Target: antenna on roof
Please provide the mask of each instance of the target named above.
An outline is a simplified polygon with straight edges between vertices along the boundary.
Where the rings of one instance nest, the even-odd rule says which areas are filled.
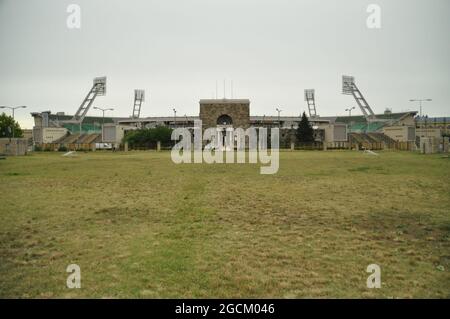
[[[218,99],[218,82],[216,79],[216,86],[215,99]]]
[[[231,80],[231,99],[233,99],[233,80]]]
[[[226,99],[226,81],[224,78],[223,83],[223,95],[224,97],[222,98]]]

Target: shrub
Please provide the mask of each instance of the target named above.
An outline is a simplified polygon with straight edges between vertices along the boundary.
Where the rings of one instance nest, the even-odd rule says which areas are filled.
[[[147,148],[154,147],[159,140],[163,145],[171,143],[171,139],[172,129],[164,126],[158,126],[160,127],[145,129],[135,130],[127,132],[123,140],[123,143],[127,142],[131,148]]]
[[[59,152],[67,152],[68,148],[67,150],[67,147],[63,146],[60,146],[58,149]]]

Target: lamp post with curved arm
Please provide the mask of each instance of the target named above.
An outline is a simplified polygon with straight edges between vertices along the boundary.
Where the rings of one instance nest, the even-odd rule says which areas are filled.
[[[92,109],[96,109],[102,111],[102,143],[104,140],[104,122],[105,112],[108,111],[112,111],[115,109],[111,108],[105,108],[95,107]],[[81,135],[81,131],[80,129],[80,133]]]

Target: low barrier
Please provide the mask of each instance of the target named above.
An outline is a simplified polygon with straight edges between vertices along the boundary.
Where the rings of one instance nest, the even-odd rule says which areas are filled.
[[[69,151],[83,151],[94,150],[95,148],[95,143],[66,143],[62,144],[56,143],[42,143],[40,144],[36,144],[36,147],[43,151],[58,151],[62,149]]]
[[[362,150],[366,149],[371,150],[388,150],[411,151],[417,150],[416,146],[414,142],[391,142],[393,143],[377,142],[372,143],[364,142],[359,143],[353,142],[339,141],[341,142],[328,142],[324,143],[320,142],[306,143],[296,143],[288,147],[282,144],[280,148],[286,150],[324,150]],[[43,143],[41,144],[36,144],[37,148],[43,151],[57,151],[63,149],[69,151],[82,151],[95,150],[95,143],[67,143],[63,144],[55,143]],[[160,145],[159,149],[156,143],[155,144],[139,147],[128,147],[128,150],[139,150],[144,151],[149,150],[171,150],[174,145],[168,144]],[[122,144],[119,149],[121,150],[125,150]]]
[[[26,155],[28,150],[28,139],[24,138],[0,138],[0,155],[15,156]]]

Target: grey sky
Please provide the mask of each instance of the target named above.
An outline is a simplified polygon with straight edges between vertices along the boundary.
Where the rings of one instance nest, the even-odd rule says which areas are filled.
[[[311,0],[305,1],[283,0],[166,0],[147,1],[77,0],[0,0],[0,105],[28,105],[28,109],[17,111],[16,117],[23,126],[32,128],[30,112],[49,110],[74,114],[90,87],[93,77],[106,75],[108,79],[107,96],[98,98],[94,105],[115,107],[114,116],[128,116],[132,113],[133,93],[134,88],[145,88],[148,98],[143,107],[142,116],[171,115],[174,106],[179,114],[198,115],[198,99],[214,97],[216,79],[219,83],[219,97],[223,97],[223,79],[227,79],[227,98],[231,97],[229,81],[234,81],[234,98],[250,98],[252,115],[276,115],[275,107],[283,109],[282,115],[297,115],[306,108],[302,93],[305,88],[315,88],[319,115],[345,114],[344,109],[355,104],[352,98],[341,94],[341,75],[353,75],[375,112],[381,112],[388,106],[394,111],[417,110],[408,100],[412,98],[433,98],[433,102],[425,105],[424,112],[430,116],[449,115],[450,87],[450,1],[446,0]],[[371,3],[380,4],[382,11],[382,29],[366,28],[366,8]],[[72,3],[81,5],[81,30],[66,28],[67,6]],[[100,115],[98,111],[90,109],[89,115]]]

